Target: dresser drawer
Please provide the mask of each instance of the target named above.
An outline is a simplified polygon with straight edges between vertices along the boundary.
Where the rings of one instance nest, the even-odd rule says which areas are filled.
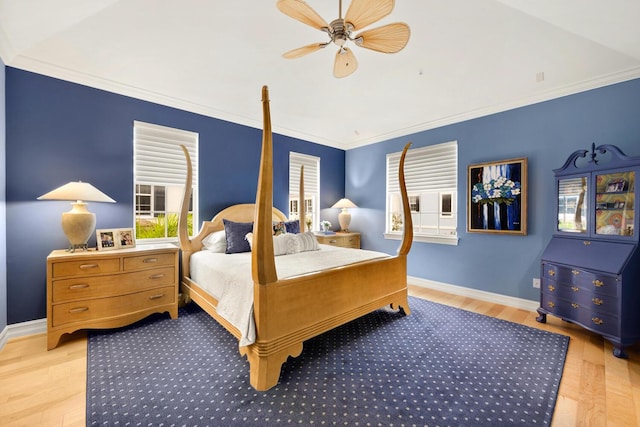
[[[542,292],[565,300],[571,303],[575,303],[587,308],[601,310],[607,312],[616,313],[620,310],[619,305],[619,298],[614,295],[609,295],[596,292],[591,288],[587,288],[579,286],[560,283],[546,278],[543,281]]]
[[[334,246],[360,249],[360,234],[350,234],[344,235],[336,234],[334,235],[325,235],[327,236],[319,235],[316,236],[319,243]]]
[[[580,268],[574,268],[547,263],[543,263],[543,277],[550,279],[560,284],[565,284],[580,287],[586,290],[592,290],[597,293],[606,295],[619,296],[620,292],[620,283],[618,276],[596,273]]]
[[[566,320],[576,322],[589,329],[600,334],[615,336],[619,334],[619,326],[618,317],[611,313],[607,313],[599,309],[601,308],[594,309],[576,302],[569,301],[547,293],[541,293],[541,307],[553,314]]]
[[[60,279],[53,281],[52,297],[53,303],[83,299],[108,297],[130,293],[145,289],[150,288],[172,285],[175,281],[175,268],[173,266],[116,275],[78,278]]]
[[[87,321],[95,319],[105,319],[148,309],[152,309],[155,307],[175,303],[175,298],[176,288],[172,286],[143,291],[132,294],[92,300],[80,301],[58,304],[53,306],[52,321],[53,327],[75,322]]]
[[[94,275],[108,273],[114,273],[120,270],[120,258],[88,258],[85,260],[67,261],[55,262],[52,265],[52,274],[53,278],[71,276],[75,276]]]
[[[124,258],[124,271],[131,271],[138,270],[160,266],[170,266],[174,265],[175,259],[174,253],[161,253],[159,254],[152,254],[140,256],[130,256]]]

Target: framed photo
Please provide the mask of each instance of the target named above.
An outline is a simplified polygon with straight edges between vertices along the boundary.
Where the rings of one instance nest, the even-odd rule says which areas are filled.
[[[618,180],[613,180],[608,182],[606,190],[606,192],[621,192],[625,190],[626,182],[625,180],[621,179],[616,179]]]
[[[527,235],[527,158],[517,158],[505,160],[468,165],[467,214],[467,232],[523,235]]]
[[[96,229],[97,250],[103,251],[128,248],[135,247],[135,240],[133,230],[132,228],[123,228],[119,229]]]

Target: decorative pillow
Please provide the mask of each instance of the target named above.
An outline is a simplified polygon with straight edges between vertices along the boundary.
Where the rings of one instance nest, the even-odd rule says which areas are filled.
[[[276,236],[283,234],[287,232],[284,222],[273,222],[273,235]]]
[[[284,222],[285,228],[287,233],[297,234],[300,233],[300,225],[299,220],[294,220],[292,221],[288,221]]]
[[[202,241],[204,247],[207,250],[218,253],[225,253],[227,246],[225,231],[221,230],[208,234]]]
[[[297,234],[295,236],[299,243],[300,252],[319,250],[320,248],[317,240],[313,232],[308,232]]]
[[[282,234],[277,236],[273,236],[274,255],[277,256],[291,254],[300,252],[300,247],[299,242],[295,235],[291,234]],[[252,250],[252,242],[253,234],[249,232],[245,237],[249,244]]]
[[[247,223],[234,222],[223,218],[226,240],[226,248],[225,253],[229,254],[245,252],[250,252],[251,250],[249,243],[246,239],[245,236],[253,230],[253,222]]]

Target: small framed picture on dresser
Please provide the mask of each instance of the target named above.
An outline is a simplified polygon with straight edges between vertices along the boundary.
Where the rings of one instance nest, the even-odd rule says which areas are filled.
[[[117,249],[118,247],[115,230],[111,229],[98,229],[96,231],[97,249],[101,251],[112,250]]]
[[[132,228],[123,228],[119,229],[100,229],[96,230],[97,250],[102,251],[135,247],[135,242],[134,233]]]

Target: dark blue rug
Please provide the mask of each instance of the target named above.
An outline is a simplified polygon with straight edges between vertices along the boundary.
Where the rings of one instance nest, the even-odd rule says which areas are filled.
[[[279,384],[267,392],[256,392],[249,384],[249,364],[238,352],[237,340],[194,304],[180,310],[178,320],[156,314],[129,327],[116,330],[90,332],[88,343],[87,425],[195,426],[268,425],[477,426],[550,425],[569,341],[568,337],[539,330],[415,298],[410,298],[411,316],[405,316],[385,310],[377,311],[306,342],[301,356],[289,359],[283,366]]]

